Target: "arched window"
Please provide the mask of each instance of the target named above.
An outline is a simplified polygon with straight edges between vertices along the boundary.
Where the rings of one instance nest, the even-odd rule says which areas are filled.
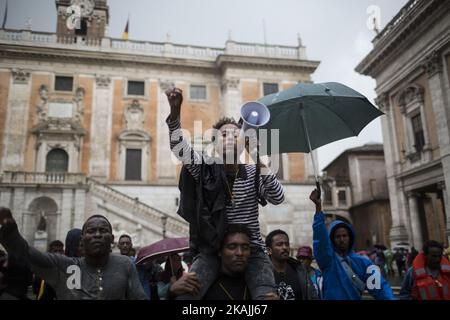
[[[69,158],[67,152],[62,149],[53,149],[47,154],[46,161],[46,172],[67,172],[68,170],[68,162]]]

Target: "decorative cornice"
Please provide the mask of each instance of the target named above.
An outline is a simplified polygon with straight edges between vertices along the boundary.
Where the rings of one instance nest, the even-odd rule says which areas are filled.
[[[307,60],[289,59],[285,59],[266,57],[251,57],[247,56],[227,55],[219,55],[216,60],[216,64],[219,69],[223,72],[228,66],[235,67],[246,67],[255,68],[262,67],[266,69],[271,68],[278,70],[300,70],[308,73],[312,73],[316,70],[320,63],[320,61]]]
[[[75,50],[67,48],[61,48],[31,47],[27,46],[21,47],[0,43],[0,57],[6,59],[17,59],[47,61],[51,62],[80,63],[86,65],[96,64],[95,65],[119,66],[121,67],[125,65],[128,67],[139,66],[140,68],[146,65],[151,66],[162,66],[167,70],[195,70],[198,72],[205,72],[213,73],[217,72],[214,61],[208,61],[204,60],[154,56],[134,55],[127,53],[114,53],[110,52],[106,53],[101,51],[91,51]]]
[[[399,95],[397,99],[397,102],[401,110],[402,114],[406,113],[407,107],[407,106],[412,104],[415,103],[423,103],[424,101],[424,89],[420,86],[416,84],[410,84],[402,90]]]
[[[17,69],[15,68],[11,70],[11,71],[13,78],[13,83],[16,84],[27,84],[29,80],[30,76],[30,72],[22,69]]]
[[[370,53],[357,65],[355,69],[358,73],[370,76],[374,78],[381,72],[388,63],[396,59],[398,55],[405,51],[411,43],[417,40],[420,35],[429,30],[431,25],[435,24],[443,15],[447,14],[450,9],[450,2],[446,0],[430,0],[426,1],[422,0],[412,0],[405,5],[405,8],[400,11],[402,16],[395,24],[389,23],[391,30],[387,33],[382,32],[373,41],[374,47]],[[412,2],[417,2],[412,5]]]
[[[96,84],[97,88],[109,88],[111,83],[111,79],[109,76],[103,75],[96,75]]]
[[[236,78],[226,78],[228,79],[223,79],[221,85],[221,90],[225,92],[225,91],[232,90],[237,90],[239,89],[240,79]]]
[[[175,83],[169,80],[159,79],[159,85],[163,93],[171,87],[175,87]]]
[[[86,135],[87,131],[79,124],[70,119],[48,118],[50,119],[41,122],[30,131],[34,134],[39,136],[43,134],[57,134],[55,135],[68,134],[78,136],[82,136]]]
[[[390,108],[390,101],[388,93],[384,92],[380,94],[375,100],[376,105],[379,107],[380,111],[382,111],[384,112],[389,110]]]
[[[407,191],[406,194],[406,195],[408,199],[413,198],[418,198],[420,195],[420,193],[415,192],[411,191]]]
[[[436,74],[441,73],[442,73],[443,69],[443,65],[441,56],[438,51],[434,50],[431,54],[426,57],[422,65],[428,76],[430,78]]]
[[[118,135],[117,136],[117,140],[121,142],[126,141],[133,141],[146,142],[150,142],[153,140],[152,139],[148,132],[141,130],[133,130],[125,129],[121,131],[120,131]]]

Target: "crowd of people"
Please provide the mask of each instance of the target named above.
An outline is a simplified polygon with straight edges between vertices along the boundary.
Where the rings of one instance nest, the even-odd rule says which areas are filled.
[[[180,119],[183,92],[177,88],[171,88],[166,92],[171,110],[166,121],[169,129],[171,150],[183,163],[179,181],[180,199],[178,214],[188,222],[190,227],[190,254],[168,253],[164,261],[154,260],[137,264],[131,236],[121,234],[116,244],[121,254],[112,253],[114,238],[111,224],[105,216],[95,214],[90,216],[79,229],[70,230],[64,243],[54,240],[45,254],[29,245],[20,233],[12,213],[8,208],[0,208],[0,243],[6,251],[0,251],[0,299],[27,299],[29,286],[33,284],[35,297],[39,300],[70,299],[210,300],[360,300],[365,292],[379,300],[411,299],[418,300],[450,300],[450,264],[444,253],[443,244],[428,240],[420,253],[413,249],[408,256],[403,249],[392,251],[380,247],[368,254],[354,252],[356,234],[351,224],[337,219],[327,226],[318,188],[308,196],[316,210],[312,222],[313,244],[300,247],[295,258],[290,256],[291,249],[289,233],[279,229],[272,231],[262,240],[259,223],[259,206],[269,204],[278,205],[284,201],[283,186],[250,146],[251,142],[239,143],[241,123],[231,118],[222,118],[214,126],[215,150],[219,160],[231,159],[231,162],[212,161],[192,148],[182,135]],[[400,277],[405,273],[400,295],[396,297],[385,278],[394,273],[393,264],[394,260]],[[239,163],[240,156],[244,149],[252,156],[253,163]]]

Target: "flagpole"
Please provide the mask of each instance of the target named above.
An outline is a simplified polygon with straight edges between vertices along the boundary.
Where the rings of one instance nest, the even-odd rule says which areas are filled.
[[[8,0],[6,0],[5,9],[4,16],[2,24],[2,29],[5,29],[6,24],[7,20],[8,6]]]

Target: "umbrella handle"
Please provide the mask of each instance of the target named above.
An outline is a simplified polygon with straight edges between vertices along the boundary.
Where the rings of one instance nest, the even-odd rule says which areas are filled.
[[[169,257],[169,261],[171,269],[171,272],[172,276],[175,276],[172,262],[172,258],[170,254]]]
[[[316,188],[318,192],[318,199],[320,199],[321,195],[321,189],[320,184],[318,180],[316,180]]]

